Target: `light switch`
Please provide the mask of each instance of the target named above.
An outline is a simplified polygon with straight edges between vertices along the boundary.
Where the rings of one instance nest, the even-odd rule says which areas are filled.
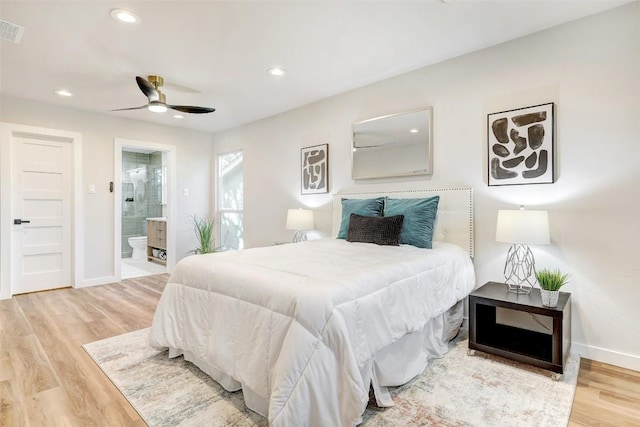
[[[95,194],[96,192],[96,186],[94,185],[88,185],[88,193],[91,194]]]
[[[188,197],[189,195],[189,190],[185,188],[184,190],[183,188],[183,195],[184,197]]]

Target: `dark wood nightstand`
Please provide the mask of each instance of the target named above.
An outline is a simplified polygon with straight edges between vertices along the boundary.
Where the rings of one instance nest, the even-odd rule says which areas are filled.
[[[571,343],[571,306],[570,293],[560,292],[557,307],[546,307],[542,305],[539,289],[534,288],[529,295],[509,292],[505,284],[490,281],[470,294],[469,299],[469,355],[477,350],[529,364],[555,372],[551,378],[558,380],[563,374]],[[499,323],[496,322],[496,307],[550,317],[552,321],[552,329],[549,334]]]

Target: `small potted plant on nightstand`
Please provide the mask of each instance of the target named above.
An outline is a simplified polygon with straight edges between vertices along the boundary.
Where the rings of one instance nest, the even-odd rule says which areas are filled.
[[[568,274],[563,274],[558,270],[552,271],[548,269],[544,269],[535,273],[540,287],[541,297],[543,305],[549,307],[556,307],[557,305],[560,289],[564,285],[568,282]]]

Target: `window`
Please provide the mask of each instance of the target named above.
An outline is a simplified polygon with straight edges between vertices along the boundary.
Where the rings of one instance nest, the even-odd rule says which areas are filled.
[[[243,248],[243,170],[242,166],[243,158],[243,152],[242,150],[229,153],[218,155],[218,198],[217,202],[219,217],[219,249],[223,251]]]

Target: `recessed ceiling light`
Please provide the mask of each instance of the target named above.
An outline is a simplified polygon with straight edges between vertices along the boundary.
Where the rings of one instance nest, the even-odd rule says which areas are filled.
[[[418,129],[414,128],[412,129],[410,129],[410,133],[418,133],[419,131]]]
[[[184,117],[184,116],[179,114],[175,114],[173,117],[177,119],[183,119]]]
[[[110,13],[113,18],[121,22],[126,23],[135,23],[140,21],[136,14],[130,11],[123,9],[112,9]]]
[[[57,89],[53,92],[62,97],[71,97],[75,96],[69,91],[65,89]]]
[[[284,68],[280,67],[271,67],[273,68],[269,68],[267,71],[268,74],[274,76],[282,76],[286,74],[286,70]]]

